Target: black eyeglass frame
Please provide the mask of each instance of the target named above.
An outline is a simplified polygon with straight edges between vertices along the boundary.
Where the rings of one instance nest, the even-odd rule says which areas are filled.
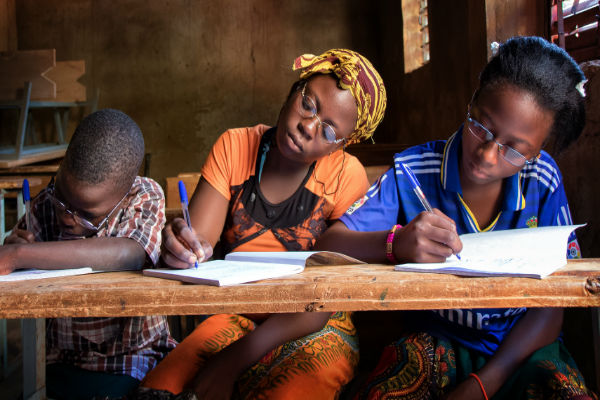
[[[121,198],[101,222],[97,224],[94,224],[86,218],[82,216],[76,211],[71,210],[67,205],[57,198],[55,194],[56,190],[55,187],[54,176],[47,187],[47,193],[50,200],[56,209],[72,218],[76,223],[87,230],[95,233],[101,230],[103,227],[109,220],[112,215],[118,208],[125,198],[129,195],[129,191]]]
[[[495,135],[481,123],[471,117],[470,112],[467,112],[468,129],[471,134],[482,143],[488,143],[492,141],[498,146],[498,152],[502,157],[506,161],[512,165],[521,168],[534,162],[539,158],[539,154],[529,159],[528,159],[521,153],[512,147],[498,142]],[[473,130],[473,126],[485,135],[485,138]]]

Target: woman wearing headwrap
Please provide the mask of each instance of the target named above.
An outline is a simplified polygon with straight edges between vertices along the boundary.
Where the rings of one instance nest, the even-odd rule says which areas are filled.
[[[259,125],[254,127],[228,130],[217,140],[202,170],[202,177],[190,203],[191,229],[180,218],[165,226],[162,253],[163,262],[175,268],[189,268],[197,260],[202,262],[212,255],[214,245],[220,240],[221,253],[236,251],[290,251],[311,250],[317,237],[368,189],[368,183],[364,169],[356,158],[344,152],[345,146],[371,137],[384,114],[386,95],[382,80],[369,61],[351,50],[335,49],[318,56],[304,55],[295,60],[294,69],[301,69],[300,80],[294,84],[281,110],[276,128]],[[138,396],[194,393],[199,398],[334,399],[345,384],[351,380],[358,361],[358,343],[350,315],[344,312],[257,315],[214,315],[203,322],[147,376],[138,392]]]

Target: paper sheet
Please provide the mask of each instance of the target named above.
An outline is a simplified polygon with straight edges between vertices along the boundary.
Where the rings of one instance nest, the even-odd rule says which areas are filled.
[[[30,269],[17,270],[7,275],[0,275],[0,282],[8,282],[17,281],[38,279],[58,277],[77,275],[84,274],[93,273],[92,268],[88,267],[83,268],[69,269],[52,270]]]
[[[460,261],[454,256],[449,257],[444,263],[404,264],[397,265],[395,269],[401,271],[446,273],[475,276],[486,276],[490,275],[507,276],[519,276],[537,278],[543,278],[566,264],[567,239],[573,230],[584,225],[569,225],[567,226],[551,226],[466,234],[460,236],[463,246]]]

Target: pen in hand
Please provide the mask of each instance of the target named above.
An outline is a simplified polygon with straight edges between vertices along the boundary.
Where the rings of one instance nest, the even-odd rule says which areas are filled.
[[[192,229],[190,217],[188,207],[188,198],[186,188],[184,182],[180,180],[178,183],[180,198],[181,204],[182,206],[183,216],[186,223],[189,228]],[[196,259],[195,264],[195,269],[198,269],[198,262]]]
[[[31,214],[30,200],[30,196],[29,183],[27,179],[24,179],[23,182],[22,187],[22,191],[23,201],[25,208],[25,216],[26,230],[32,231],[31,230],[31,219],[30,212]]]
[[[415,193],[417,197],[420,201],[426,211],[433,213],[433,209],[424,194],[421,188],[421,185],[412,171],[408,166],[401,162],[398,163],[403,173],[407,178]],[[462,259],[458,253],[454,255],[460,260]]]

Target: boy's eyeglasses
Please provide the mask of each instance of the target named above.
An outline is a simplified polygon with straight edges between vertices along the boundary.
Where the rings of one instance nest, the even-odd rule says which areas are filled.
[[[518,151],[511,147],[500,143],[496,140],[495,135],[479,122],[471,118],[470,113],[467,113],[468,129],[470,133],[482,143],[487,143],[493,141],[498,147],[498,152],[507,162],[516,167],[523,167],[524,165],[533,163],[538,157],[533,157],[528,159]]]
[[[338,144],[346,140],[345,138],[337,139],[336,133],[333,127],[325,122],[322,122],[320,118],[317,113],[317,107],[314,101],[310,97],[305,94],[306,84],[305,82],[302,89],[300,98],[300,102],[297,107],[298,113],[304,118],[312,119],[316,118],[322,130],[322,136],[328,144]]]
[[[108,221],[111,216],[122,202],[128,195],[129,190],[98,225],[94,224],[86,218],[81,216],[77,211],[70,210],[69,207],[55,196],[55,191],[54,178],[49,184],[47,193],[49,198],[57,211],[65,214],[72,218],[75,222],[87,230],[95,233],[99,231]]]

